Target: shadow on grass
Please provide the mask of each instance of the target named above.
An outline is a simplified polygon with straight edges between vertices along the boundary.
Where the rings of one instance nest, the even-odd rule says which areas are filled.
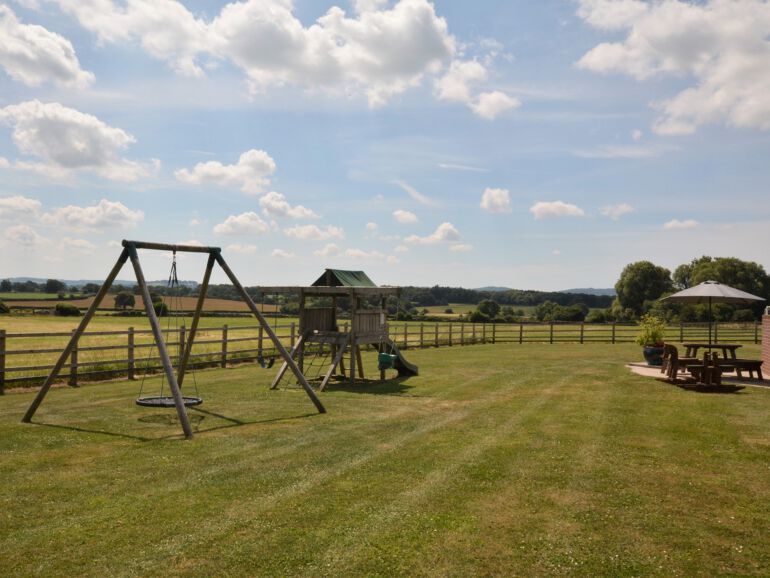
[[[218,413],[196,408],[188,408],[188,417],[196,435],[203,434],[220,430],[251,425],[265,424],[303,419],[319,415],[315,413],[306,413],[300,415],[247,421],[229,417]],[[34,425],[83,433],[97,434],[145,442],[152,442],[183,438],[180,422],[175,412],[165,414],[154,414],[141,417],[136,420],[142,423],[180,427],[180,432],[156,437],[149,437],[118,432],[113,432],[98,428],[91,428],[34,421],[30,422]],[[203,429],[199,428],[207,416],[218,418],[230,423]]]
[[[735,394],[740,392],[746,387],[741,385],[716,385],[694,384],[675,384],[680,388],[689,391],[701,393],[726,394]]]
[[[386,395],[408,397],[420,397],[407,394],[414,386],[408,384],[409,377],[405,376],[383,381],[377,380],[358,379],[352,383],[346,378],[340,378],[328,383],[325,390],[330,392],[335,391],[376,395]]]

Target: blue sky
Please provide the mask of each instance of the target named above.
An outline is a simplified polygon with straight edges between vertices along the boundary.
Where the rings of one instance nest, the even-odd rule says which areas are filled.
[[[117,257],[121,238],[218,246],[245,284],[306,284],[325,267],[364,269],[379,284],[499,286],[544,290],[613,286],[625,264],[644,258],[670,268],[704,254],[753,260],[770,270],[770,202],[770,3],[761,0],[661,1],[622,0],[464,1],[391,0],[203,2],[22,0],[0,4],[0,277],[103,278]],[[167,255],[142,255],[148,278],[167,276]],[[187,255],[178,268],[185,279],[200,279],[203,262]]]

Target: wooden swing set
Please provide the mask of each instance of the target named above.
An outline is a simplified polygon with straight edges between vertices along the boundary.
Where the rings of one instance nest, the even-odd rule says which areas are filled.
[[[153,243],[123,240],[121,254],[50,373],[23,418],[22,422],[29,423],[51,387],[125,263],[131,261],[158,352],[168,384],[173,403],[169,402],[176,410],[186,439],[194,437],[186,409],[186,401],[181,391],[214,264],[218,264],[256,318],[283,360],[285,368],[292,372],[315,406],[319,413],[327,412],[297,364],[278,338],[272,328],[223,258],[219,247],[209,247]],[[138,249],[172,252],[193,253],[208,253],[208,259],[187,341],[181,356],[176,375],[159,322],[154,309],[138,256]]]

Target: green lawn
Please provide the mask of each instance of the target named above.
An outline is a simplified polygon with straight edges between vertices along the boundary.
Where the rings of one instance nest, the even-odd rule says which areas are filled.
[[[301,389],[268,390],[273,373],[254,366],[198,372],[196,377],[206,404],[189,412],[198,434],[192,441],[182,441],[174,412],[134,406],[138,383],[118,382],[52,390],[30,425],[18,423],[33,393],[12,393],[0,398],[0,462],[3,484],[0,493],[0,576],[436,576],[549,575],[658,576],[767,575],[770,570],[770,419],[770,389],[750,387],[734,395],[692,393],[628,372],[622,362],[639,358],[639,348],[631,345],[524,345],[475,346],[406,352],[422,374],[408,380],[333,387],[320,395],[329,412],[319,416]],[[758,346],[747,346],[747,355],[758,355]]]

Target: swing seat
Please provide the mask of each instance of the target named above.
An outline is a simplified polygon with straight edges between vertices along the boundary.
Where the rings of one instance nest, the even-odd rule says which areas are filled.
[[[386,369],[390,369],[394,367],[397,355],[391,354],[384,352],[378,353],[378,369],[382,370]]]
[[[147,407],[172,408],[176,406],[173,396],[149,396],[147,397],[140,397],[135,400],[136,405]],[[200,405],[204,402],[200,397],[188,396],[182,396],[183,402],[186,407],[191,407]]]
[[[275,362],[275,358],[274,356],[267,358],[262,357],[261,355],[257,357],[257,361],[260,366],[265,369],[272,368]]]

